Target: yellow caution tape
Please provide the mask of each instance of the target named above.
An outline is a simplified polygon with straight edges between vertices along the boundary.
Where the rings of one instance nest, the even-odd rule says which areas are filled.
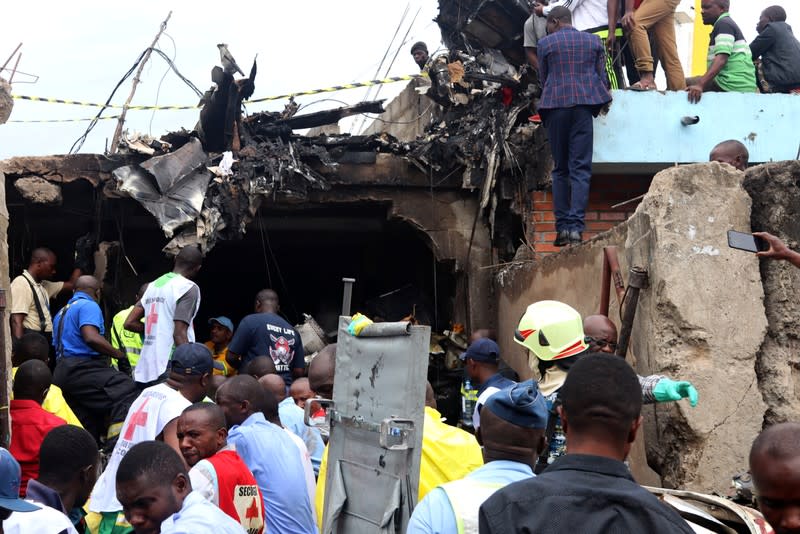
[[[51,119],[29,120],[10,120],[6,122],[10,123],[57,123],[80,122],[90,121],[95,120],[94,116],[93,118],[84,118],[62,119]],[[97,120],[119,119],[121,115],[113,115],[107,116],[96,117]]]
[[[392,83],[427,77],[426,71],[425,73],[391,77],[330,87],[280,95],[259,98],[246,101],[248,104],[270,101],[286,99],[295,97],[326,93],[344,90]],[[102,107],[114,109],[124,109],[122,105],[96,103],[25,95],[15,95],[14,99],[89,107]],[[171,106],[128,106],[127,110],[180,110],[199,109],[200,105],[186,106],[169,105]],[[89,120],[93,119],[65,119],[63,120],[23,121],[8,121],[11,122],[65,122]],[[106,118],[118,118],[116,117],[102,117]]]

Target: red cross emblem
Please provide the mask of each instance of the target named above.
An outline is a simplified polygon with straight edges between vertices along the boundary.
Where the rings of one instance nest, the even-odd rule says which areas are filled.
[[[158,320],[158,314],[156,310],[156,304],[154,301],[151,305],[150,310],[146,317],[145,330],[146,328],[146,335],[150,336],[152,327],[155,326]]]
[[[256,498],[253,498],[252,504],[246,509],[245,514],[245,519],[259,518],[259,514],[260,510]]]
[[[144,426],[147,424],[148,414],[145,410],[147,404],[151,397],[146,397],[143,403],[136,412],[132,413],[123,437],[124,440],[130,441],[132,438],[137,426]]]

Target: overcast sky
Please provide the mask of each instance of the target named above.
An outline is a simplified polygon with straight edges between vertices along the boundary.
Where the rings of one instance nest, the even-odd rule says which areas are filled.
[[[432,21],[438,10],[437,0],[306,0],[228,3],[167,0],[117,4],[102,0],[61,1],[47,0],[38,2],[5,2],[0,40],[0,61],[4,61],[19,42],[23,42],[20,71],[40,76],[36,84],[20,83],[30,79],[18,74],[12,89],[18,94],[97,102],[103,102],[143,49],[150,44],[167,12],[173,11],[166,33],[157,46],[171,57],[174,53],[177,68],[202,91],[210,86],[210,69],[219,62],[217,43],[226,42],[244,71],[248,72],[254,56],[259,54],[255,98],[373,79],[407,6],[409,11],[379,76],[383,77],[401,42],[402,46],[388,76],[418,73],[408,50],[412,42],[425,39],[433,53],[440,40],[438,26]],[[0,126],[0,159],[13,156],[66,153],[89,123],[74,122],[57,124],[11,123]],[[196,105],[197,96],[171,72],[165,75],[167,64],[154,54],[144,71],[133,105]],[[193,129],[199,112],[195,111],[129,111],[126,127],[157,136],[181,128]],[[92,117],[98,109],[17,100],[10,120],[59,119]],[[731,12],[749,41],[754,38],[758,13],[775,0],[732,0]],[[366,88],[297,98],[310,112],[342,104],[322,99],[337,99],[351,104],[365,99]],[[93,130],[81,151],[101,153],[113,134],[116,120],[104,120]],[[282,109],[284,102],[248,105],[248,112]],[[380,97],[391,97],[402,89],[403,83],[382,86]],[[122,105],[131,89],[129,81],[118,90],[113,102]],[[789,22],[800,28],[800,6],[790,5]],[[362,119],[356,119],[353,130],[360,128]],[[118,110],[107,110],[105,114],[117,114]]]

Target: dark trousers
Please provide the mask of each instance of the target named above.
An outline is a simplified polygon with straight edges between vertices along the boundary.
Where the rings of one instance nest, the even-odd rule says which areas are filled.
[[[589,198],[590,183],[592,170],[593,134],[593,113],[597,106],[577,106],[569,108],[543,109],[541,113],[548,135],[554,163],[552,182],[553,202],[557,231],[572,231],[583,232],[585,228],[584,217]]]
[[[109,366],[107,360],[87,357],[63,357],[58,360],[52,382],[61,388],[65,399],[83,425],[95,438],[100,443],[104,440],[104,449],[108,451],[112,449],[131,404],[140,393],[133,381],[123,373]]]

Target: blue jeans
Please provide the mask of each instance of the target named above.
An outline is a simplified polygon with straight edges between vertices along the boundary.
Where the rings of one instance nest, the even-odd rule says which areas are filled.
[[[542,110],[541,114],[548,133],[549,141],[554,162],[554,168],[552,174],[552,192],[557,231],[572,231],[583,232],[585,228],[584,217],[589,198],[593,145],[593,106],[575,106],[577,107]]]

